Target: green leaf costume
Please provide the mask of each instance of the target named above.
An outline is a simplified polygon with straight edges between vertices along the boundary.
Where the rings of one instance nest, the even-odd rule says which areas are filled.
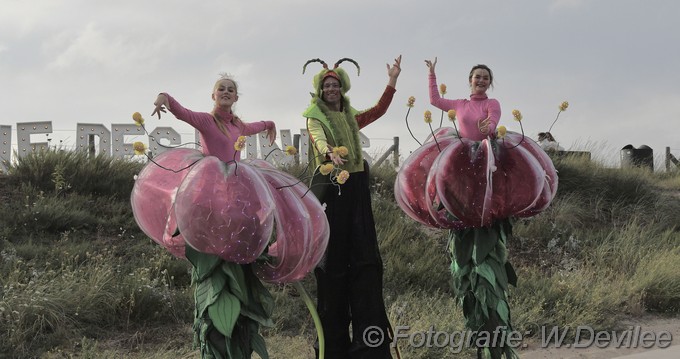
[[[448,248],[451,256],[451,270],[453,277],[453,289],[458,303],[463,309],[466,329],[476,333],[474,343],[482,344],[478,351],[478,357],[484,351],[488,357],[495,359],[503,357],[510,358],[519,358],[513,348],[500,340],[509,337],[512,328],[507,297],[508,284],[517,285],[517,277],[513,268],[507,259],[506,243],[512,233],[512,222],[508,219],[496,221],[492,226],[450,231]],[[475,339],[484,337],[481,332],[485,332],[487,341]]]
[[[273,306],[273,297],[255,275],[250,264],[241,265],[224,261],[217,256],[201,253],[186,245],[186,257],[193,264],[192,283],[196,286],[195,295],[194,344],[200,348],[201,359],[231,359],[250,358],[254,351],[263,359],[269,358],[264,339],[259,332],[260,326],[274,326],[271,317]]]

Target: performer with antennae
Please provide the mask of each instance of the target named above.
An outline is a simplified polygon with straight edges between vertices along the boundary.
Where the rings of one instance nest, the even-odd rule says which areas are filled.
[[[358,62],[348,58],[340,59],[331,70],[324,61],[318,58],[307,61],[303,67],[303,73],[309,63],[320,62],[324,68],[313,78],[314,91],[311,104],[304,113],[310,138],[310,159],[318,168],[325,163],[331,163],[349,173],[349,177],[339,191],[324,185],[325,191],[314,191],[321,203],[326,205],[326,213],[330,226],[331,233],[325,257],[316,269],[318,311],[323,327],[326,347],[324,355],[326,359],[366,358],[374,359],[391,358],[389,334],[391,330],[385,309],[382,291],[383,266],[379,251],[370,198],[368,166],[362,155],[362,149],[359,139],[359,130],[381,117],[387,110],[392,100],[400,70],[401,55],[391,66],[387,63],[388,84],[377,105],[365,111],[358,111],[352,108],[346,93],[351,88],[348,74],[339,65],[345,61],[351,62],[359,69]],[[382,345],[375,346],[373,340],[376,334],[383,335]],[[342,147],[347,147],[347,155],[338,150]],[[352,328],[351,340],[349,333],[350,321]],[[383,333],[370,332],[377,329]]]

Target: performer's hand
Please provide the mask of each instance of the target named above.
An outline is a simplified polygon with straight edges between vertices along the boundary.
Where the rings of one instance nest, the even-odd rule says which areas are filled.
[[[481,120],[478,123],[478,127],[481,133],[488,135],[489,129],[490,119],[488,118]]]
[[[399,75],[401,70],[400,66],[401,60],[402,55],[399,55],[395,60],[395,61],[391,68],[390,66],[391,65],[387,64],[388,75],[390,78],[394,78],[396,79]]]
[[[334,165],[339,166],[343,165],[343,164],[348,161],[344,159],[339,155],[336,155],[333,151],[333,147],[329,145],[328,146],[328,151],[329,151],[328,155]]]
[[[276,126],[272,121],[272,124],[271,128],[267,129],[267,131],[266,135],[270,142],[270,145],[272,145],[276,139]]]
[[[435,74],[435,69],[437,61],[437,57],[435,57],[434,61],[426,60],[425,61],[426,64],[429,69],[429,73],[431,74]]]
[[[387,68],[388,72],[389,80],[387,85],[393,88],[396,88],[396,82],[401,70],[400,66],[401,60],[401,55],[400,55],[395,59],[395,63],[394,63],[391,68],[387,63]]]
[[[156,115],[157,113],[159,119],[161,119],[161,112],[166,113],[166,108],[169,108],[169,102],[167,97],[163,94],[159,94],[156,99],[154,103],[155,108],[151,115],[152,116]]]

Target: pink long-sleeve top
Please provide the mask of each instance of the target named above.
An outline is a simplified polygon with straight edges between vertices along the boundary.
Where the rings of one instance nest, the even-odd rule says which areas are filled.
[[[222,161],[227,162],[235,160],[240,161],[240,151],[235,150],[234,145],[239,136],[249,136],[273,128],[274,124],[272,121],[262,121],[251,123],[247,123],[240,121],[234,121],[234,115],[218,108],[215,109],[218,118],[223,119],[227,134],[223,133],[217,125],[212,114],[204,112],[195,112],[185,108],[181,105],[172,97],[164,92],[168,99],[170,112],[177,118],[188,123],[199,131],[200,135],[200,140],[203,154],[208,155],[216,156]]]
[[[485,95],[470,94],[470,99],[445,99],[440,96],[435,74],[429,74],[429,85],[430,103],[434,106],[444,111],[455,109],[458,125],[458,129],[461,137],[467,138],[475,141],[479,141],[495,133],[495,129],[499,122],[501,114],[500,103],[495,99],[490,99]],[[479,122],[487,118],[490,118],[489,128],[487,134],[482,133],[479,129]]]

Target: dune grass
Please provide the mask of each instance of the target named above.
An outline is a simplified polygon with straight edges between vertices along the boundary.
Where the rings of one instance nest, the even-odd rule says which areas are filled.
[[[134,175],[142,168],[139,163],[102,157],[89,157],[81,153],[47,151],[24,157],[0,181],[0,358],[199,358],[192,346],[191,329],[193,302],[188,263],[172,256],[140,232],[133,220],[129,200]],[[560,175],[559,194],[549,209],[536,217],[517,221],[509,247],[510,259],[519,272],[519,287],[510,289],[509,297],[515,330],[535,332],[541,326],[571,326],[586,325],[605,330],[618,329],[625,318],[651,312],[676,316],[680,310],[680,272],[676,269],[680,258],[680,173],[655,173],[639,169],[614,169],[574,158],[554,159]],[[394,170],[384,166],[372,170],[373,206],[384,267],[384,288],[387,310],[394,327],[406,328],[410,334],[431,329],[453,333],[463,331],[462,312],[452,298],[445,231],[427,228],[408,218],[397,206],[393,198]],[[311,318],[292,285],[268,285],[275,299],[274,327],[264,330],[271,358],[312,358],[315,332]],[[400,351],[407,358],[434,358],[475,357],[468,348],[416,348],[406,340],[398,341]],[[310,274],[302,283],[314,296],[314,280]]]

